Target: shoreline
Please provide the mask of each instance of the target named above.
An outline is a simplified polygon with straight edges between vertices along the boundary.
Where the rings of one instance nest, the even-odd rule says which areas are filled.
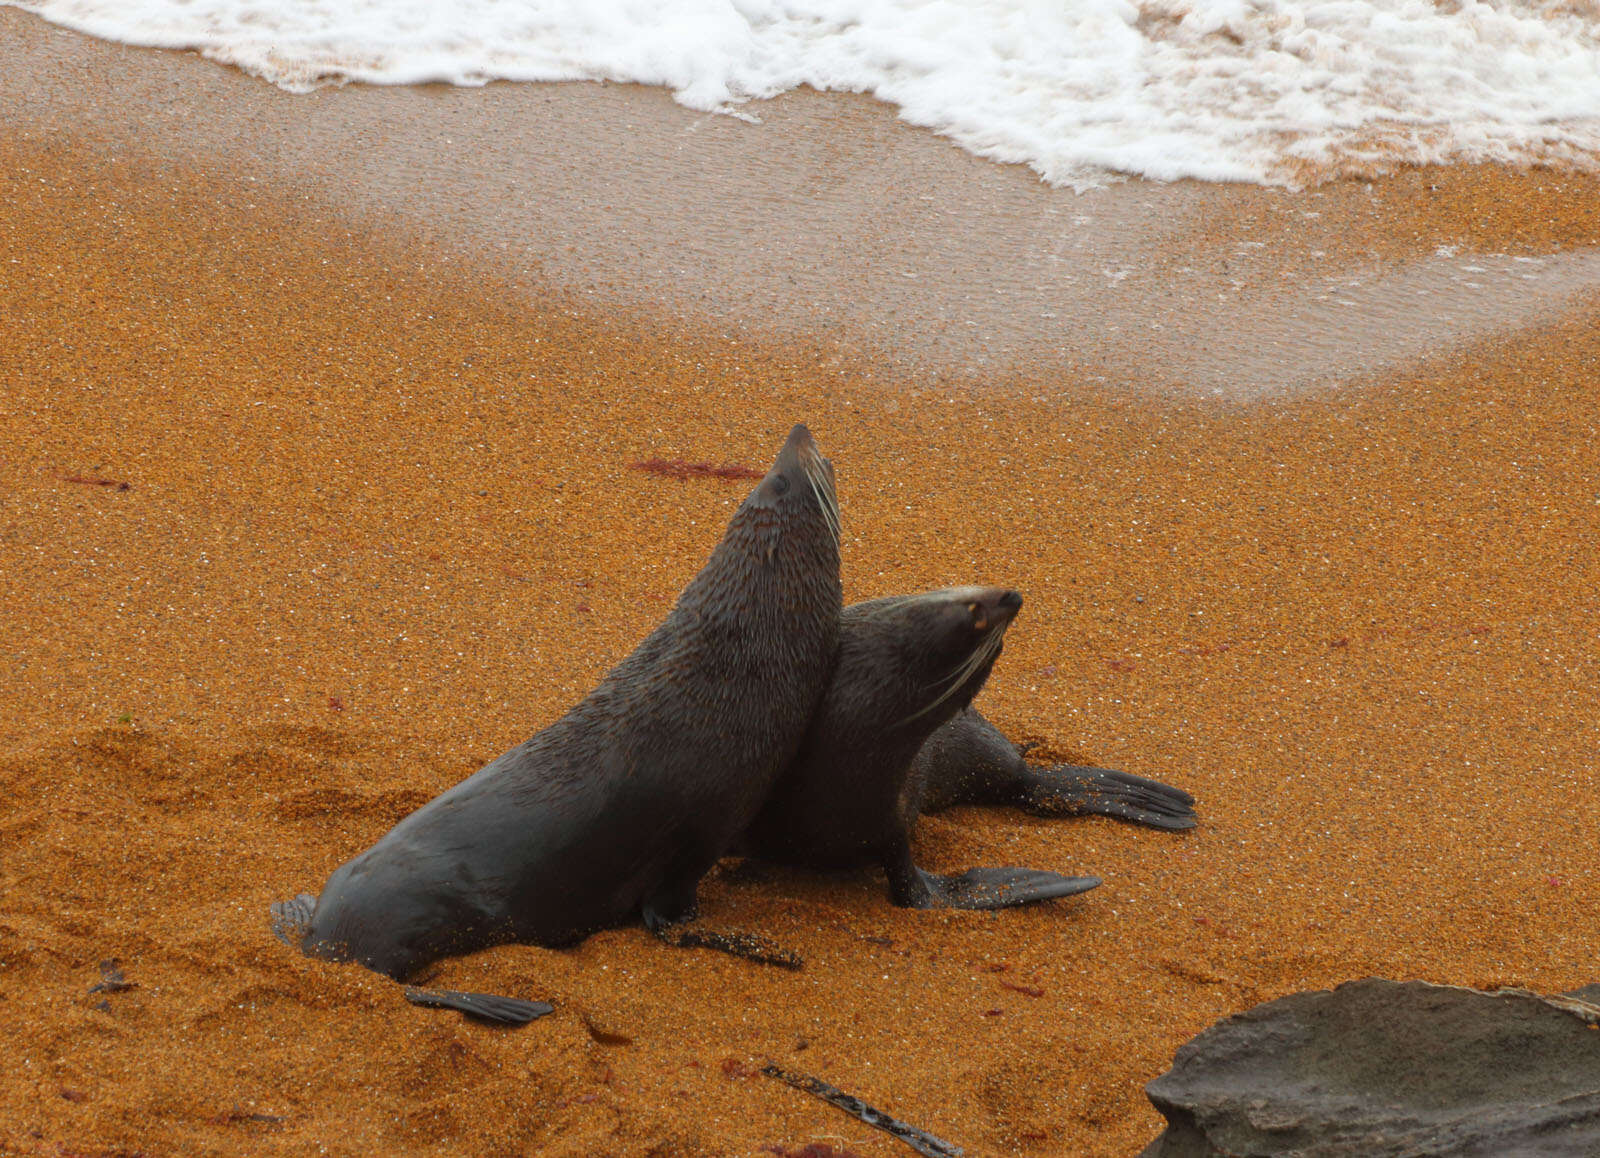
[[[157,160],[229,176],[245,198],[262,184],[300,194],[375,236],[396,234],[537,295],[550,288],[590,304],[789,341],[821,341],[906,379],[949,373],[974,382],[1053,368],[1097,388],[1232,402],[1284,399],[1402,370],[1438,350],[1555,319],[1600,290],[1600,175],[1479,167],[1404,170],[1379,181],[1344,180],[1299,192],[1252,186],[1130,181],[1081,194],[1045,185],[1026,167],[991,163],[897,120],[893,108],[866,97],[803,90],[751,106],[761,125],[679,107],[664,90],[609,84],[376,87],[358,85],[294,95],[193,55],[95,42],[8,8],[0,16],[7,41],[0,113],[24,139],[92,134]]]
[[[1094,334],[1063,356],[1010,356],[1003,333],[933,370],[871,340],[891,327],[908,347],[940,328],[942,314],[885,295],[900,253],[944,272],[929,302],[989,288],[1056,196],[845,99],[778,101],[767,127],[803,136],[836,116],[859,135],[784,153],[735,122],[702,125],[724,151],[663,158],[662,201],[693,171],[780,217],[791,187],[761,188],[779,162],[813,166],[821,221],[878,201],[824,181],[852,171],[988,191],[973,211],[1025,201],[1033,214],[920,234],[927,217],[869,217],[855,233],[750,258],[756,271],[708,305],[649,271],[706,217],[638,218],[624,236],[656,245],[625,262],[591,224],[640,170],[593,168],[566,178],[590,217],[529,235],[505,265],[475,260],[449,198],[362,209],[378,186],[325,197],[338,152],[308,170],[280,110],[303,109],[307,150],[375,131],[376,110],[445,110],[391,129],[400,156],[480,96],[494,112],[531,94],[348,92],[303,102],[190,58],[75,41],[45,50],[24,30],[0,113],[36,78],[41,96],[0,140],[0,347],[23,352],[0,372],[0,630],[0,778],[14,804],[0,819],[0,967],[21,1017],[4,1019],[0,1149],[215,1153],[751,1153],[818,1140],[885,1158],[904,1149],[754,1073],[765,1058],[824,1079],[975,1154],[1129,1155],[1161,1129],[1141,1090],[1189,1036],[1258,1001],[1367,974],[1554,992],[1595,981],[1588,916],[1600,901],[1600,839],[1581,808],[1600,778],[1591,582],[1600,478],[1600,308],[1579,291],[1468,343],[1428,329],[1422,359],[1383,360],[1333,388],[1211,394],[1161,388],[1178,355],[1136,343],[1113,384],[1079,381],[1125,348]],[[292,956],[266,933],[265,905],[318,883],[402,815],[560,714],[646,633],[705,556],[742,491],[718,480],[662,480],[631,465],[652,458],[759,464],[800,417],[839,470],[847,600],[976,580],[1016,585],[1028,602],[979,705],[1037,758],[1119,767],[1194,791],[1202,827],[1183,836],[970,808],[924,820],[918,861],[939,871],[1003,862],[1102,876],[1106,884],[1077,901],[998,915],[896,911],[872,874],[717,874],[701,888],[707,914],[802,952],[800,975],[660,946],[637,928],[600,933],[570,951],[508,946],[447,964],[432,984],[552,999],[558,1013],[512,1035],[412,1009],[385,979]],[[1302,300],[1314,248],[1392,290],[1441,244],[1508,254],[1504,273],[1595,242],[1590,204],[1542,191],[1573,178],[1487,172],[1419,174],[1303,194],[1122,186],[1094,204],[1135,208],[1132,238],[1096,236],[1069,271],[1092,276],[1103,245],[1181,287],[1232,285],[1262,318]],[[643,92],[560,90],[549,117],[570,127],[601,107],[643,109],[658,127],[682,112]],[[817,315],[788,329],[769,281],[788,262],[803,276]],[[1198,312],[1236,368],[1262,353],[1239,317]],[[1162,320],[1160,295],[1101,302],[1101,318]],[[67,93],[68,64],[107,68],[105,90]],[[138,989],[90,995],[112,957]],[[172,86],[160,113],[109,93]],[[765,328],[724,315],[737,288]],[[605,142],[648,159],[660,136]],[[755,157],[742,175],[704,166],[728,155]],[[466,174],[492,203],[497,169]],[[1234,253],[1269,237],[1240,272]],[[155,117],[136,152],[129,125]]]

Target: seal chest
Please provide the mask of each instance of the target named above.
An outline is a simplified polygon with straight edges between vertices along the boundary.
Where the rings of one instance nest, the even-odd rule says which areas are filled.
[[[509,940],[555,946],[642,916],[654,927],[693,917],[697,881],[753,818],[779,772],[791,759],[828,680],[840,614],[838,518],[832,468],[804,426],[795,426],[766,476],[742,503],[703,569],[688,585],[665,620],[566,715],[404,819],[373,846],[333,872],[306,926],[301,948],[313,955],[357,961],[400,980],[433,961]]]

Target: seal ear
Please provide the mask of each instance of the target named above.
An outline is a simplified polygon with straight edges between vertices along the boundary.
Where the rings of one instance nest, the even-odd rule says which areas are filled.
[[[786,467],[781,460],[772,466],[767,473],[754,487],[745,502],[750,505],[769,509],[774,507],[793,489],[801,468],[794,465]]]
[[[756,487],[750,498],[758,505],[769,507],[774,505],[793,488],[793,481],[788,473],[775,466]]]

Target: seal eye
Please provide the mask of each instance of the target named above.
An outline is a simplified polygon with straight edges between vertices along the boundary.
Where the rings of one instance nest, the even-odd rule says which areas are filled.
[[[976,630],[981,631],[987,629],[987,618],[980,604],[976,602],[967,603],[967,608],[973,618],[972,627]]]
[[[787,476],[780,474],[775,476],[772,481],[772,486],[775,493],[779,495],[785,494],[790,488],[790,483]]]

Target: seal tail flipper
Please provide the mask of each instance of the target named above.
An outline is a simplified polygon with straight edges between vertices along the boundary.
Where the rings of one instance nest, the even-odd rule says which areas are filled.
[[[292,948],[300,948],[309,930],[317,902],[317,897],[303,892],[290,900],[274,903],[269,907],[271,932],[280,940]]]
[[[1060,765],[1049,768],[1029,768],[1020,777],[1019,807],[1033,815],[1052,817],[1100,815],[1171,831],[1193,828],[1198,822],[1193,810],[1194,797],[1181,789],[1129,773],[1085,766]]]
[[[474,1019],[492,1024],[508,1026],[521,1026],[553,1012],[554,1007],[548,1003],[475,992],[424,989],[407,986],[404,995],[409,1002],[424,1007],[457,1010]]]
[[[1101,885],[1099,877],[1070,877],[1048,871],[1019,868],[975,868],[958,875],[923,874],[939,904],[945,907],[974,910],[996,910],[1080,894]]]

